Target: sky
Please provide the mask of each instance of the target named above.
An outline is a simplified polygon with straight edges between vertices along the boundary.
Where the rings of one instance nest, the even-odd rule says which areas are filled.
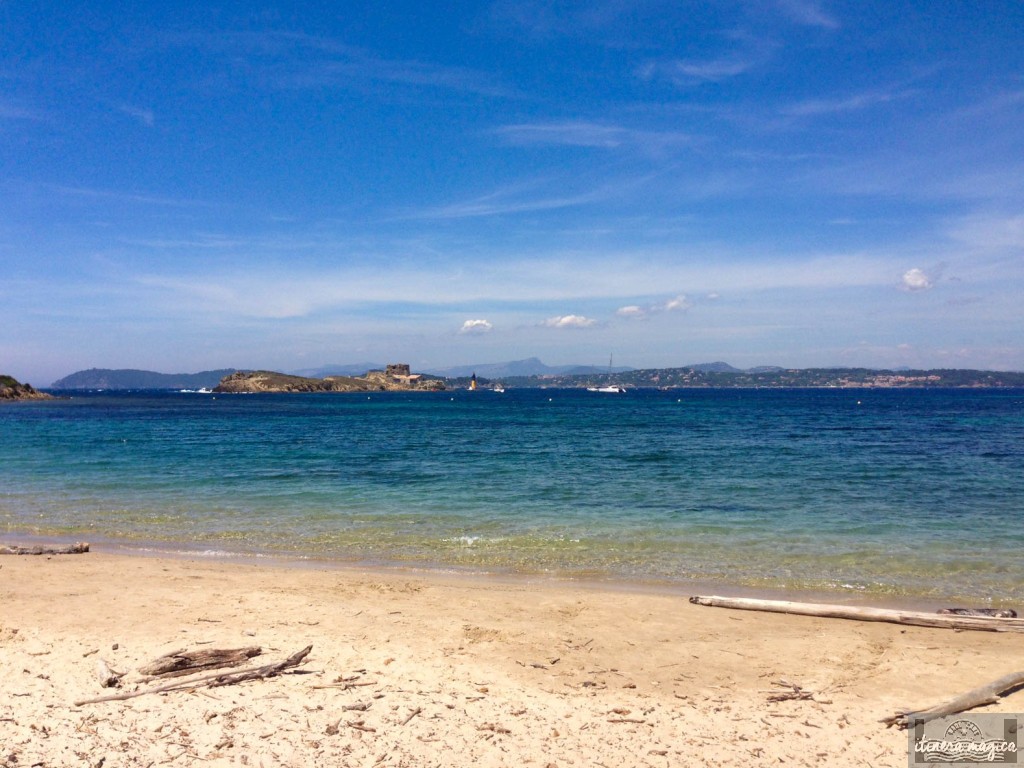
[[[287,3],[134,3],[2,0],[0,12],[0,371],[40,386],[84,368],[136,368],[172,373],[236,367],[290,371],[346,362],[409,362],[415,370],[539,357],[546,363],[670,367],[721,360],[736,366],[1024,369],[1024,4],[1016,0],[650,0]]]

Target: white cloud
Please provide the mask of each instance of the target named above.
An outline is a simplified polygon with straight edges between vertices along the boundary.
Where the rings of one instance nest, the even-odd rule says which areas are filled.
[[[661,307],[665,311],[685,311],[694,305],[685,295],[679,295],[665,302]]]
[[[918,268],[912,268],[904,273],[902,280],[902,285],[905,290],[912,291],[919,291],[929,289],[933,287],[933,282],[925,272]]]
[[[644,319],[655,313],[665,312],[684,311],[693,306],[693,302],[684,295],[680,295],[662,302],[653,304],[646,307],[631,305],[620,307],[616,312],[616,316],[628,319]]]
[[[485,319],[473,319],[464,322],[459,332],[461,334],[469,334],[478,335],[487,333],[491,331],[494,325]]]
[[[636,305],[630,305],[628,306],[623,306],[616,311],[616,316],[632,319],[638,319],[646,316],[646,310]]]
[[[579,315],[566,315],[564,316],[558,316],[547,319],[544,323],[545,327],[556,328],[583,328],[592,326],[596,324],[595,320]]]

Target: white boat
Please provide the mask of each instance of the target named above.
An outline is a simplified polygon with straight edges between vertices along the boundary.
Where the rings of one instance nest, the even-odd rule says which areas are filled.
[[[625,393],[626,390],[622,387],[615,385],[607,385],[602,387],[587,387],[587,391],[591,392],[608,393]],[[613,364],[613,359],[610,355],[608,370],[608,375],[611,376],[613,369],[612,362]]]

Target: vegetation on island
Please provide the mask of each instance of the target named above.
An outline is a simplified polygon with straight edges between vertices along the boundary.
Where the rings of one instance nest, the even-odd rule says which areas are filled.
[[[396,391],[438,391],[446,389],[441,378],[411,373],[407,364],[388,365],[385,371],[370,371],[362,377],[330,376],[320,379],[297,376],[269,371],[239,372],[224,377],[213,391],[219,393],[280,393]]]
[[[30,385],[26,383],[22,384],[14,378],[8,375],[0,375],[0,400],[31,400],[52,399],[51,395],[36,390]]]
[[[1024,373],[954,369],[912,370],[893,371],[862,368],[829,368],[799,369],[763,368],[739,370],[721,363],[701,366],[636,370],[601,374],[510,377],[502,379],[503,386],[519,388],[575,388],[612,386],[667,389],[684,388],[933,388],[1024,387]],[[450,387],[468,387],[469,379],[449,380]],[[480,379],[479,386],[489,386],[492,382]]]

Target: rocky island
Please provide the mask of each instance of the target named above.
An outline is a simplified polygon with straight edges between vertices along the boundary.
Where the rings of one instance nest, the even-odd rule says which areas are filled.
[[[25,400],[39,400],[52,399],[51,395],[36,390],[30,385],[26,383],[22,384],[12,377],[7,375],[0,375],[0,401]]]
[[[370,371],[362,377],[330,376],[321,379],[304,377],[267,371],[237,372],[224,377],[213,391],[220,393],[306,393],[335,392],[406,391],[442,391],[446,387],[441,379],[411,373],[408,364],[391,364],[383,371]]]

